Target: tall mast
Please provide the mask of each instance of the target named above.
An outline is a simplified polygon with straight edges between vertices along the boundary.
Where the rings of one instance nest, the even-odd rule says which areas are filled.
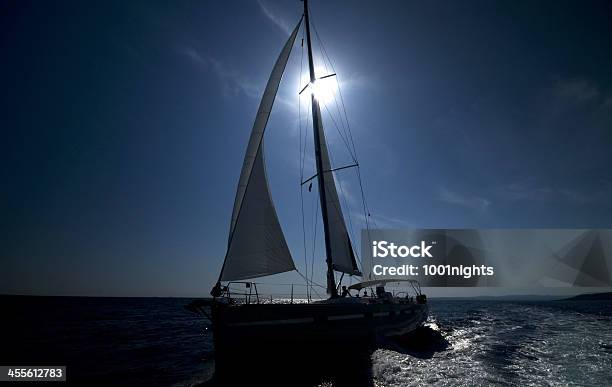
[[[327,273],[327,290],[331,297],[333,298],[338,296],[334,275],[333,266],[331,256],[331,246],[329,234],[329,228],[327,216],[327,208],[326,193],[324,179],[324,171],[322,166],[321,151],[319,132],[321,124],[319,117],[321,116],[319,104],[313,92],[311,98],[312,114],[315,153],[320,202],[323,220],[326,253]],[[304,0],[304,14],[306,30],[308,59],[310,74],[310,83],[312,87],[316,80],[312,51],[309,17],[308,0]]]

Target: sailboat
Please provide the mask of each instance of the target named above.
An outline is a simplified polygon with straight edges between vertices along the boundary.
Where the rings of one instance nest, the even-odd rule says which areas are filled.
[[[234,352],[240,353],[252,348],[269,348],[274,344],[284,345],[299,342],[301,349],[306,344],[322,348],[344,342],[369,344],[375,336],[399,336],[413,331],[426,321],[428,314],[427,299],[415,282],[411,284],[416,293],[415,297],[395,294],[385,291],[385,280],[368,280],[344,287],[341,295],[335,276],[336,272],[352,276],[362,276],[356,260],[352,242],[346,226],[337,190],[324,131],[320,105],[315,93],[312,94],[311,104],[317,181],[325,244],[328,298],[304,303],[283,302],[264,302],[257,292],[257,285],[251,279],[297,270],[280,225],[268,185],[264,156],[264,133],[286,65],[300,27],[304,23],[311,86],[318,80],[313,61],[308,1],[304,0],[303,14],[284,46],[274,66],[263,95],[250,136],[240,176],[232,214],[227,250],[218,280],[211,292],[212,300],[192,304],[190,308],[202,311],[212,322],[216,356]],[[230,290],[238,284],[246,291],[239,297]],[[367,297],[351,294],[368,288],[371,292]]]

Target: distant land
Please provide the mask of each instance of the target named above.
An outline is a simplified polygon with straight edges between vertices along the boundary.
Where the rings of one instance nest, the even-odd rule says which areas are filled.
[[[500,296],[476,296],[454,297],[429,297],[429,299],[434,300],[466,300],[489,301],[545,301],[560,300],[563,296],[543,295],[504,295]]]
[[[592,293],[582,294],[570,297],[547,295],[513,295],[491,296],[461,297],[431,297],[432,300],[465,300],[494,301],[599,301],[612,300],[612,292],[603,292],[601,293]]]
[[[612,292],[605,292],[603,293],[595,293],[583,294],[568,298],[563,299],[563,301],[591,301],[598,300],[596,301],[605,300],[611,300],[612,302]]]

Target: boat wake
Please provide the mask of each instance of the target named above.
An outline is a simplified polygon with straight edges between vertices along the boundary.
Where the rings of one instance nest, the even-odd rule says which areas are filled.
[[[611,321],[609,304],[584,304],[487,302],[477,301],[455,302],[432,302],[431,309],[433,316],[421,331],[428,332],[421,337],[417,336],[402,345],[381,347],[372,353],[373,378],[376,386],[400,386],[429,384],[447,386],[460,384],[473,385],[598,385],[612,377],[612,333],[608,328]],[[578,312],[574,306],[581,308]]]
[[[429,317],[428,321],[423,327],[417,328],[414,332],[398,337],[388,339],[380,338],[377,344],[377,348],[391,350],[403,354],[423,359],[429,359],[433,357],[435,353],[446,350],[451,346],[433,317]]]

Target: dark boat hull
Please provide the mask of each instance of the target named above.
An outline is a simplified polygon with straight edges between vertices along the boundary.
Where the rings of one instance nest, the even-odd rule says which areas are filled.
[[[347,343],[354,345],[370,345],[377,336],[387,337],[404,335],[423,325],[427,318],[428,308],[426,304],[407,303],[403,304],[391,303],[313,303],[309,304],[288,304],[212,305],[212,317],[216,351],[236,351],[248,345],[280,345],[300,344],[303,349],[304,344],[316,346],[321,351],[320,345],[333,345]]]
[[[333,379],[342,385],[360,385],[371,379],[370,354],[379,337],[390,337],[407,335],[424,324],[428,316],[428,307],[426,303],[362,299],[338,299],[306,304],[248,304],[236,305],[213,301],[208,304],[211,314],[206,313],[212,321],[215,347],[215,381],[221,385],[258,381],[271,385],[285,385],[288,379],[294,385],[312,385],[329,378]]]

